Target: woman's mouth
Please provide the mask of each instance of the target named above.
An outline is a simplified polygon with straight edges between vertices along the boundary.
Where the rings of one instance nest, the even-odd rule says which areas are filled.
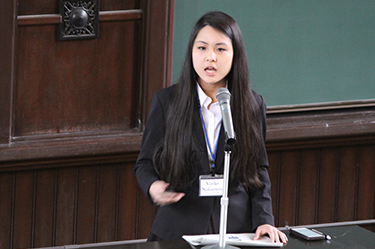
[[[206,67],[204,70],[207,72],[205,73],[211,74],[215,73],[217,71],[216,68],[212,67]]]

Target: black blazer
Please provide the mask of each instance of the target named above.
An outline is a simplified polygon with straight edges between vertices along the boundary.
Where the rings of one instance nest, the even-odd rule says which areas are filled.
[[[183,235],[201,234],[205,234],[209,232],[219,233],[220,215],[220,197],[199,197],[199,180],[198,177],[190,188],[186,189],[184,197],[178,202],[170,205],[159,207],[152,227],[151,232],[161,239],[174,239],[179,238]],[[259,225],[266,224],[274,225],[274,219],[272,214],[271,193],[271,186],[267,169],[268,165],[268,161],[265,146],[264,146],[258,161],[259,165],[258,172],[260,179],[264,184],[264,188],[246,190],[242,184],[236,184],[232,182],[229,184],[228,193],[229,198],[227,232],[231,233],[254,232]],[[156,93],[152,102],[148,119],[143,136],[142,147],[134,169],[138,182],[143,192],[150,198],[148,191],[151,184],[159,178],[153,166],[152,159],[155,145],[162,140],[164,136],[166,115],[170,101],[177,87],[174,85]],[[198,110],[195,116],[194,134],[197,138],[200,144],[199,153],[199,175],[205,175],[209,174],[209,167],[208,156],[205,139],[199,112]],[[223,171],[224,157],[224,132],[221,130],[220,134],[215,165],[218,169],[219,173]],[[265,112],[266,108],[262,98],[254,92],[263,113],[262,118],[263,136],[265,140],[266,126]]]

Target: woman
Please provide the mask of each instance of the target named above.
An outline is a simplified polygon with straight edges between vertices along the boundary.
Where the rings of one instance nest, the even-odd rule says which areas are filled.
[[[256,239],[267,233],[273,242],[287,242],[287,237],[275,227],[272,212],[270,182],[267,169],[268,161],[265,146],[266,123],[265,116],[266,107],[262,97],[251,90],[246,55],[241,31],[233,18],[223,12],[209,12],[199,19],[192,31],[189,42],[182,72],[178,83],[160,91],[154,96],[143,138],[141,150],[134,169],[139,185],[152,202],[159,206],[148,240],[175,239],[185,235],[212,233],[219,233],[220,213],[220,196],[200,196],[200,185],[204,176],[219,175],[223,172],[225,134],[222,127],[220,107],[216,98],[217,89],[227,87],[232,96],[231,101],[234,129],[236,133],[236,142],[231,154],[227,232],[232,233],[256,232]]]

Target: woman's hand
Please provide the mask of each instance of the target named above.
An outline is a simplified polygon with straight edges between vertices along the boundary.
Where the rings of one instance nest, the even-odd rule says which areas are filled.
[[[266,234],[268,234],[270,238],[271,242],[281,242],[285,244],[288,242],[288,239],[286,235],[275,227],[268,224],[265,224],[258,227],[255,234],[254,240],[256,240],[260,239],[260,237]]]
[[[158,180],[151,184],[149,191],[149,193],[153,201],[156,205],[162,206],[177,202],[186,194],[183,193],[169,191],[165,191],[169,185],[169,184],[164,181],[160,180]]]

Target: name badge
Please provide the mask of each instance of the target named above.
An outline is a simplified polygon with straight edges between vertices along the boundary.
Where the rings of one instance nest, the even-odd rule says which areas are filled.
[[[200,183],[200,187],[199,196],[202,197],[221,196],[223,195],[223,187],[224,183],[223,176],[221,175],[202,175],[199,177]]]

